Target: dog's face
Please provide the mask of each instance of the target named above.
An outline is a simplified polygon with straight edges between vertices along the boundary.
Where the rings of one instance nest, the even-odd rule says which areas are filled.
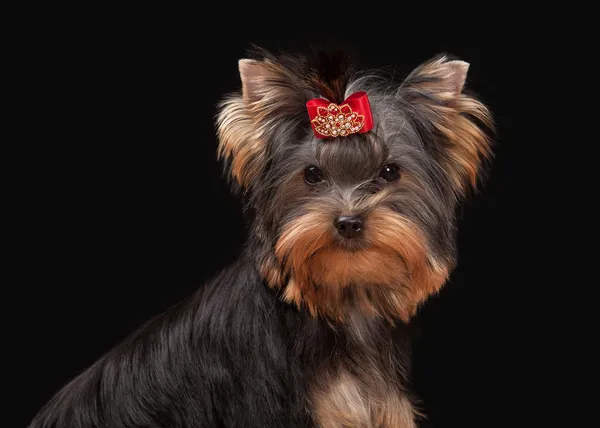
[[[421,302],[443,285],[455,262],[455,209],[467,190],[475,185],[480,174],[480,163],[490,154],[489,141],[480,126],[492,127],[489,113],[481,103],[462,93],[468,66],[465,62],[437,59],[421,65],[397,88],[374,76],[354,77],[343,61],[327,58],[315,66],[300,58],[266,56],[260,60],[240,60],[242,93],[231,97],[223,103],[219,119],[220,154],[227,160],[227,170],[246,194],[248,203],[255,213],[254,239],[259,243],[261,273],[270,285],[281,289],[284,300],[306,307],[313,313],[339,320],[350,310],[358,309],[366,314],[408,320]],[[305,102],[320,97],[338,104],[358,90],[368,93],[374,124],[372,131],[335,138],[316,138],[310,124]]]

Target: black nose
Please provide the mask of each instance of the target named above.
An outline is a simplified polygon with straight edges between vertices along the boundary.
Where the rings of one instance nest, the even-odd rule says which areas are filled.
[[[343,237],[348,238],[352,238],[357,237],[361,235],[363,230],[363,223],[361,219],[357,217],[353,216],[340,216],[335,220],[334,224],[339,234]]]

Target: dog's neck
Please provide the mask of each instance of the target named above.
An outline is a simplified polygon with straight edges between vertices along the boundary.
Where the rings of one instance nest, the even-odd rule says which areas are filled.
[[[276,276],[276,271],[258,271],[258,275],[263,279],[264,285],[282,305],[280,313],[287,330],[286,336],[295,360],[301,362],[307,394],[307,406],[318,427],[360,426],[365,427],[414,428],[416,411],[407,393],[410,367],[410,341],[408,332],[409,326],[397,318],[394,325],[383,317],[365,314],[349,305],[342,320],[338,320],[318,314],[312,315],[307,307],[285,304],[284,289],[270,286],[264,276],[270,272]],[[261,266],[256,262],[259,252],[248,251],[253,266]]]
[[[317,364],[307,383],[309,394],[309,404],[319,427],[350,426],[404,428],[412,428],[417,413],[406,391],[409,383],[410,351],[406,326],[400,325],[394,328],[384,320],[364,316],[357,312],[348,315],[342,323],[323,322],[326,328],[333,332],[334,342],[328,355]]]
[[[383,318],[391,325],[401,322],[407,323],[416,312],[419,304],[430,294],[438,290],[448,277],[448,268],[427,260],[422,263],[422,270],[407,276],[401,265],[396,273],[397,283],[387,285],[355,284],[329,286],[297,281],[293,275],[283,273],[278,262],[270,250],[265,250],[254,254],[254,259],[262,278],[268,286],[279,292],[282,300],[296,307],[300,310],[306,310],[314,317],[324,317],[334,322],[347,323],[347,318],[358,312],[365,318]],[[408,285],[406,277],[414,283]]]

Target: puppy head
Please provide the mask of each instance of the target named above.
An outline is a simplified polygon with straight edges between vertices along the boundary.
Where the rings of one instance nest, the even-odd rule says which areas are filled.
[[[351,310],[369,315],[408,321],[420,303],[443,285],[455,263],[455,212],[458,204],[478,182],[484,162],[492,156],[487,132],[493,128],[490,113],[483,104],[463,91],[468,69],[467,63],[440,56],[420,65],[401,84],[392,83],[374,73],[355,74],[346,57],[318,55],[314,60],[298,56],[274,56],[261,50],[259,57],[239,60],[242,91],[226,98],[220,106],[218,119],[219,153],[235,186],[244,192],[247,205],[254,213],[253,236],[263,277],[270,286],[280,289],[283,299],[329,319],[343,320]],[[322,138],[313,130],[306,103],[316,98],[340,105],[350,96],[363,91],[367,94],[373,122],[371,130],[343,136]]]

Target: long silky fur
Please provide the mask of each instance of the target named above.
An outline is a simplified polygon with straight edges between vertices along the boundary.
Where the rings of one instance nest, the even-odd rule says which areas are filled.
[[[30,428],[150,427],[155,428],[225,427],[254,428],[307,427],[314,426],[307,408],[306,395],[307,379],[317,375],[319,368],[335,353],[345,354],[352,346],[354,334],[341,327],[334,329],[326,322],[304,313],[281,301],[261,280],[252,260],[244,258],[232,265],[190,298],[151,321],[77,377],[58,392],[31,422]],[[380,322],[369,323],[369,341],[364,348],[369,353],[359,357],[398,361],[398,354],[403,358],[398,366],[398,379],[406,379],[409,358],[400,351],[409,349],[404,344],[406,337],[402,330],[391,331]],[[374,341],[375,336],[388,339]]]
[[[218,153],[233,184],[241,192],[247,212],[252,214],[249,238],[241,257],[183,302],[156,317],[58,391],[34,418],[28,428],[88,428],[313,427],[336,428],[344,426],[414,428],[418,413],[410,393],[410,349],[407,323],[423,301],[442,286],[456,261],[456,211],[481,174],[483,164],[492,154],[486,129],[494,126],[485,105],[463,92],[464,63],[450,63],[443,55],[421,65],[399,85],[375,73],[356,74],[345,56],[320,54],[315,57],[276,55],[257,49],[242,67],[258,67],[255,81],[243,77],[244,89],[225,98],[217,115]],[[304,104],[311,98],[324,97],[337,104],[359,89],[368,92],[376,125],[372,132],[324,143],[313,138]],[[344,209],[361,210],[372,220],[365,228],[378,251],[360,250],[350,258],[334,249],[335,239],[328,235],[332,218]],[[383,164],[391,159],[401,165],[401,180],[380,190],[371,183]],[[312,162],[324,167],[331,184],[310,189],[302,179],[303,168]],[[360,275],[359,268],[372,269],[373,275]]]

